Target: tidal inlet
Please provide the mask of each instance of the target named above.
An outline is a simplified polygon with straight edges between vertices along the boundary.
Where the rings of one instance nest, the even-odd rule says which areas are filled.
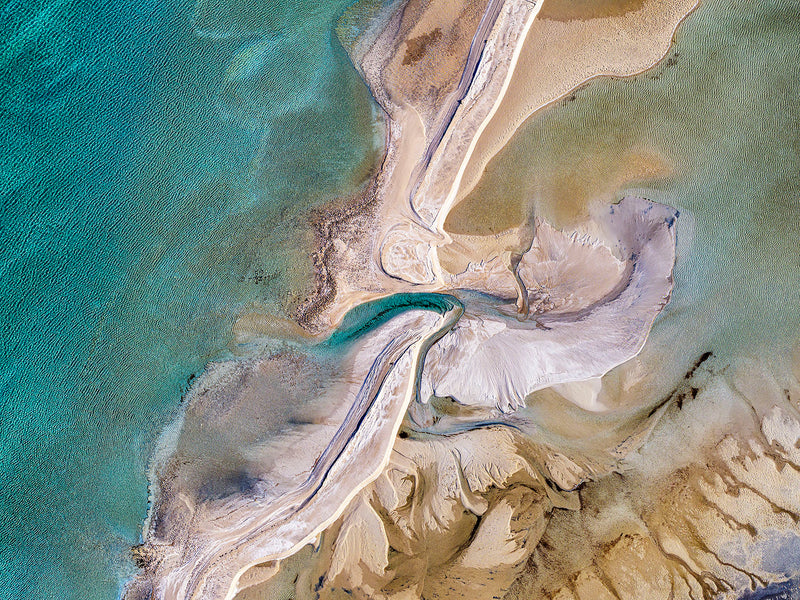
[[[65,2],[10,9],[5,64],[4,268],[3,303],[8,320],[4,370],[2,597],[158,600],[464,599],[469,600],[800,600],[800,4],[794,0],[350,0],[295,1],[199,0],[195,3],[75,7]]]

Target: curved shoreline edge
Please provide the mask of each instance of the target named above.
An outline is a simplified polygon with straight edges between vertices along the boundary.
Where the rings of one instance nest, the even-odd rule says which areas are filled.
[[[359,340],[348,372],[352,385],[314,432],[303,430],[302,440],[319,451],[309,463],[310,476],[301,470],[280,484],[287,487],[279,495],[245,496],[198,504],[189,496],[160,486],[161,517],[152,520],[143,555],[147,574],[129,588],[128,598],[235,598],[247,570],[260,565],[276,563],[293,554],[338,520],[358,493],[380,478],[389,462],[394,441],[408,408],[417,403],[408,426],[421,434],[450,434],[447,420],[430,412],[430,399],[448,396],[471,415],[456,422],[505,422],[535,389],[594,380],[639,352],[656,315],[669,300],[675,243],[674,210],[639,199],[627,199],[576,233],[548,232],[542,223],[520,232],[503,251],[492,250],[460,271],[447,271],[437,251],[453,241],[441,228],[458,191],[459,182],[479,136],[496,111],[510,81],[524,39],[537,14],[526,0],[505,0],[486,42],[488,51],[478,64],[469,90],[444,132],[418,188],[413,183],[413,157],[424,156],[424,143],[400,150],[404,133],[430,131],[413,106],[389,105],[387,158],[362,203],[345,211],[319,231],[326,245],[319,262],[323,285],[332,296],[320,295],[301,313],[300,323],[325,331],[353,304],[400,291],[442,292],[465,289],[497,298],[491,307],[462,296],[463,309],[455,306],[445,317],[406,311]],[[588,476],[563,455],[549,455],[541,461],[539,481],[546,480],[548,502],[557,505],[551,490],[570,491]],[[575,276],[588,256],[603,262],[602,287],[609,290],[598,299],[575,284]],[[359,230],[359,214],[379,225],[376,236],[351,249],[342,244],[338,228]],[[174,525],[172,539],[162,533],[170,501],[186,505],[192,516]],[[596,393],[572,390],[572,402],[585,410],[602,412]],[[551,290],[542,292],[541,275],[551,268],[560,276]],[[516,370],[513,355],[522,347],[536,359]],[[208,380],[198,385],[197,396],[224,388]],[[474,512],[488,510],[462,490]],[[225,384],[245,379],[243,369],[227,378]],[[381,212],[380,218],[365,214],[371,204]],[[549,257],[563,251],[559,266]],[[368,259],[366,274],[357,259]],[[614,318],[630,317],[627,326]],[[260,482],[270,481],[265,469]],[[330,436],[320,443],[321,431]]]
[[[526,22],[519,23],[523,17],[499,14],[495,25],[481,45],[486,47],[474,72],[469,92],[460,100],[450,95],[451,106],[459,105],[450,119],[421,124],[422,117],[409,102],[399,103],[384,91],[385,83],[379,72],[389,63],[377,57],[399,53],[404,33],[398,9],[386,20],[383,34],[372,32],[368,43],[351,50],[351,57],[387,117],[386,151],[376,176],[363,196],[352,203],[359,211],[338,207],[329,212],[320,211],[314,219],[318,248],[313,256],[318,281],[309,298],[295,313],[296,319],[313,332],[330,331],[350,307],[360,302],[404,291],[410,282],[422,292],[446,289],[435,248],[454,241],[442,227],[450,211],[474,185],[474,181],[461,182],[466,170],[471,169],[475,151],[484,130],[503,107],[502,97],[512,80],[517,60],[540,7],[525,0],[504,3],[508,14],[510,5],[533,7]],[[670,29],[669,40],[662,52],[641,69],[627,73],[592,73],[564,90],[554,90],[553,97],[514,124],[514,132],[534,113],[546,108],[595,79],[605,77],[634,77],[656,67],[668,54],[679,26],[699,5],[693,0],[690,7]],[[406,240],[403,248],[393,249],[394,232],[410,233],[418,247],[427,247],[424,269],[418,273],[404,264],[397,267],[383,262],[383,256],[392,253],[416,252]],[[503,44],[503,53],[492,56],[493,45]],[[334,244],[334,239],[343,240],[347,248]],[[493,150],[492,157],[504,148],[504,144]],[[520,26],[516,30],[508,29],[514,22]],[[429,136],[424,131],[434,131],[438,134]],[[364,236],[363,231],[372,231],[372,235]]]

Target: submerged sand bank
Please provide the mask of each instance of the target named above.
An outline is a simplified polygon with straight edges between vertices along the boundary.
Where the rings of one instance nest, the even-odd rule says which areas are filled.
[[[457,201],[464,199],[479,181],[488,162],[506,145],[523,122],[539,110],[567,96],[574,90],[595,78],[605,76],[621,77],[634,76],[647,70],[664,58],[672,44],[677,27],[698,4],[698,0],[682,0],[678,1],[646,0],[623,7],[615,14],[614,3],[599,3],[608,5],[609,11],[578,17],[579,12],[573,5],[563,2],[545,2],[522,47],[516,73],[495,115],[485,128],[469,158],[458,193]],[[586,212],[575,215],[572,222],[586,216]]]
[[[439,254],[452,254],[449,222],[455,232],[490,234],[483,245],[492,244],[492,235],[522,225],[533,206],[505,206],[501,195],[485,192],[463,207],[459,205],[478,180],[486,164],[531,113],[592,78],[602,75],[628,76],[650,67],[667,53],[677,25],[696,4],[694,0],[676,3],[652,1],[627,5],[604,3],[606,10],[594,9],[586,20],[574,20],[563,3],[535,4],[523,0],[503,3],[486,38],[483,57],[474,74],[474,81],[449,122],[443,122],[464,72],[470,48],[480,41],[469,35],[466,22],[476,27],[481,21],[480,14],[457,3],[410,4],[390,15],[383,29],[358,48],[353,58],[390,119],[387,129],[387,155],[369,200],[375,212],[370,220],[359,223],[326,258],[336,272],[334,297],[319,316],[303,310],[302,319],[319,330],[329,329],[350,308],[361,301],[404,290],[409,283],[422,292],[448,288]],[[596,193],[599,204],[610,202],[618,185],[633,178],[663,175],[671,168],[662,157],[643,155],[632,159],[630,173],[620,173],[608,192]],[[566,222],[579,229],[589,214],[586,198]],[[481,206],[492,206],[491,213],[501,213],[488,228],[481,225]],[[472,15],[454,28],[451,21],[459,15]],[[513,234],[524,246],[528,233],[522,231]],[[372,234],[364,238],[363,229],[372,229]],[[438,140],[443,124],[448,127]]]
[[[466,94],[453,112],[445,107],[459,89],[455,76],[467,69],[475,38],[447,29],[445,22],[459,15],[479,29],[482,18],[472,5],[409,4],[394,13],[356,59],[389,116],[387,156],[367,198],[376,210],[341,214],[325,235],[321,264],[333,299],[305,312],[304,324],[325,332],[353,305],[394,292],[452,292],[447,308],[410,304],[360,328],[333,359],[294,335],[296,348],[210,371],[188,399],[186,417],[170,455],[158,469],[161,489],[141,553],[147,569],[129,590],[129,598],[277,598],[279,584],[293,586],[298,597],[416,598],[424,596],[492,598],[530,582],[513,584],[535,554],[555,510],[579,511],[583,485],[618,469],[682,395],[631,402],[606,390],[602,377],[640,352],[653,322],[671,296],[676,210],[637,197],[612,206],[592,206],[586,217],[565,231],[537,217],[497,235],[452,235],[444,229],[472,153],[502,111],[540,7],[525,0],[489,4],[497,10]],[[403,86],[403,73],[449,39],[461,49],[428,87]],[[684,560],[688,590],[725,591],[705,584],[702,562],[662,543],[662,559],[669,564],[673,554]],[[791,420],[763,411],[758,415],[769,445],[779,438],[788,444],[796,428]],[[298,550],[313,542],[312,577],[287,582],[280,577]],[[588,592],[562,591],[586,599],[625,574],[587,569]],[[597,553],[608,550],[608,536],[598,536]],[[792,451],[784,448],[779,460],[795,460]],[[582,572],[578,563],[566,565],[564,572]],[[586,553],[587,562],[607,555]],[[253,329],[266,326],[251,318]]]

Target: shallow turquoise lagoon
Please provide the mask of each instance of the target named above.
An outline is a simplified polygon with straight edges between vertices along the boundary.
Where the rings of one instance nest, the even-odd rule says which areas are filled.
[[[147,506],[146,468],[157,433],[174,415],[189,378],[211,359],[235,352],[229,330],[239,311],[255,309],[281,314],[303,299],[298,291],[310,276],[308,209],[332,197],[356,191],[374,164],[382,140],[372,101],[335,38],[334,25],[349,0],[263,2],[101,2],[94,0],[11,0],[0,12],[0,148],[2,364],[0,370],[2,499],[0,509],[0,598],[115,598],[133,569],[128,548],[138,542]]]

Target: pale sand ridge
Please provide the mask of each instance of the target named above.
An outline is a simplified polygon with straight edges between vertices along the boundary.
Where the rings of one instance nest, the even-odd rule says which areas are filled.
[[[359,60],[360,69],[389,116],[387,157],[372,189],[378,213],[371,236],[354,220],[352,238],[333,240],[334,256],[329,266],[336,281],[336,298],[320,318],[324,330],[356,303],[395,292],[452,292],[459,295],[442,310],[407,309],[358,338],[331,379],[318,375],[313,350],[284,351],[218,369],[193,388],[172,457],[158,468],[159,490],[141,554],[147,567],[128,592],[130,600],[147,597],[169,600],[229,598],[271,579],[278,565],[347,516],[348,505],[372,525],[343,531],[342,536],[375,535],[385,521],[372,516],[362,493],[382,493],[385,505],[401,508],[406,479],[382,480],[399,460],[393,450],[400,424],[416,436],[465,434],[451,445],[419,447],[420,474],[414,460],[403,467],[424,486],[429,479],[448,484],[432,485],[431,507],[406,530],[460,536],[458,503],[450,505],[450,518],[436,516],[458,488],[458,502],[473,514],[487,517],[473,548],[464,551],[449,578],[481,570],[478,556],[487,551],[503,574],[500,590],[508,588],[541,534],[551,507],[577,508],[575,497],[566,494],[635,447],[652,415],[611,433],[602,448],[578,452],[529,440],[530,425],[519,413],[531,393],[555,385],[565,386],[564,402],[598,414],[610,409],[591,382],[640,352],[655,317],[670,297],[675,247],[675,210],[634,197],[598,212],[574,231],[560,232],[539,221],[510,233],[500,250],[494,240],[462,240],[445,265],[438,253],[451,251],[455,240],[442,229],[471,156],[508,93],[527,36],[542,6],[523,0],[504,0],[486,36],[481,58],[455,114],[436,106],[439,98],[453,98],[458,65],[470,71],[470,60],[454,56],[438,87],[429,85],[418,95],[400,85],[407,66],[400,44],[412,34],[423,35],[433,52],[450,33],[427,35],[431,26],[448,15],[410,4],[395,12]],[[432,139],[436,147],[412,198],[415,169]],[[524,533],[513,525],[524,496],[531,520]],[[337,572],[346,577],[359,563],[339,552]],[[494,488],[521,495],[517,500],[481,497]],[[242,464],[227,474],[216,470],[234,457]],[[457,468],[447,476],[440,472],[451,456],[457,456]],[[387,534],[371,538],[371,547],[388,548]],[[596,266],[590,286],[582,269],[588,260]],[[508,453],[494,456],[492,442],[505,441]],[[477,42],[462,35],[457,41],[465,52]],[[478,17],[455,2],[447,10]],[[259,424],[261,406],[277,413]],[[440,125],[449,120],[444,135],[436,142]],[[265,432],[284,419],[281,431]],[[511,538],[494,548],[496,536]],[[526,490],[509,491],[516,481]],[[384,560],[369,563],[379,571]]]
[[[662,60],[669,50],[678,26],[698,6],[698,0],[645,0],[637,10],[618,15],[560,21],[547,17],[547,2],[543,3],[545,18],[537,19],[521,49],[517,73],[494,119],[485,126],[485,132],[470,155],[458,193],[457,200],[463,199],[475,186],[492,157],[505,146],[525,120],[538,111],[563,98],[592,79],[605,76],[628,77],[642,73]]]

